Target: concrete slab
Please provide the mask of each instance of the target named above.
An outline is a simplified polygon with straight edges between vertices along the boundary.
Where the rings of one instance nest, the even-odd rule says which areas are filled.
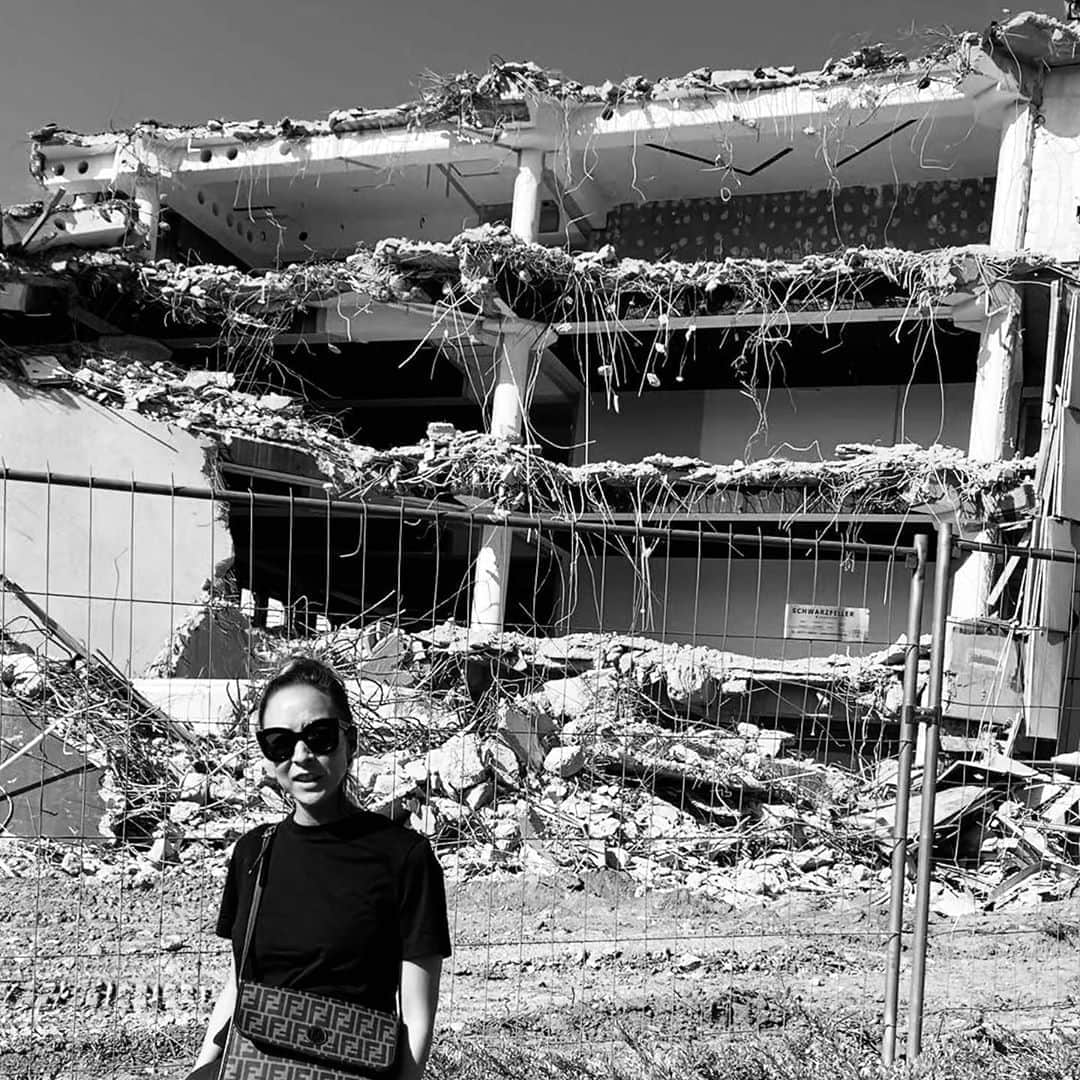
[[[33,716],[18,702],[8,697],[0,697],[0,822],[10,834],[22,837],[61,839],[80,838],[96,843],[105,841],[97,828],[106,808],[98,794],[104,770],[51,734],[9,765],[4,765],[15,753],[42,733],[41,719]]]
[[[238,708],[246,698],[251,685],[249,679],[143,678],[132,681],[136,690],[175,721],[187,726],[198,736],[225,736],[234,728],[238,719]],[[239,719],[246,723],[247,716],[245,710]]]

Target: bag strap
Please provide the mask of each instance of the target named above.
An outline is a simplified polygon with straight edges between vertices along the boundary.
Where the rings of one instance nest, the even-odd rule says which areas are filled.
[[[249,910],[237,976],[238,983],[243,980],[252,943],[257,916],[265,883],[269,861],[268,854],[278,825],[274,824],[264,829],[259,852],[248,874],[256,874]]]

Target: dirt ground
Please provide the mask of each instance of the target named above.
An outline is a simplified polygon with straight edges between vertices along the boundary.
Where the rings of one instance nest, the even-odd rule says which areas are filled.
[[[445,970],[439,1020],[444,1039],[457,1035],[504,1037],[569,1048],[627,1036],[717,1038],[744,1030],[781,1030],[809,1009],[876,1019],[883,1009],[886,912],[884,886],[832,897],[799,893],[738,910],[691,894],[643,894],[614,871],[551,878],[499,875],[450,887],[449,901],[455,953]],[[52,866],[37,876],[4,880],[0,916],[0,1075],[5,1079],[183,1077],[220,982],[226,946],[211,935],[222,877],[220,861],[212,868],[174,867],[159,875],[71,877]],[[928,965],[926,1031],[988,1022],[1024,1029],[1075,1026],[1080,1020],[1080,899],[1023,910],[952,919],[933,916]],[[903,992],[906,996],[909,952],[905,949]]]

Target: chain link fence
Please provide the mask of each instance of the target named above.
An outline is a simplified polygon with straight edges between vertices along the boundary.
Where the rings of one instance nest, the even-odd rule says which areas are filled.
[[[784,1033],[822,1018],[857,1026],[890,1052],[899,1037],[981,1025],[1047,1030],[1073,1023],[1078,986],[1076,876],[1079,790],[1067,761],[1052,761],[1071,736],[1073,625],[1059,630],[1063,590],[1075,591],[1075,558],[1054,552],[981,547],[1000,570],[1019,560],[999,590],[1018,615],[996,624],[948,619],[953,573],[972,544],[915,521],[800,518],[786,520],[560,521],[422,504],[335,501],[315,492],[208,489],[7,471],[0,479],[2,682],[0,693],[0,864],[5,896],[0,953],[1,1059],[36,1077],[47,1059],[73,1076],[185,1075],[226,968],[227,948],[212,932],[231,843],[249,827],[289,812],[254,749],[248,717],[260,679],[297,650],[327,658],[347,681],[362,739],[354,774],[357,801],[429,836],[447,875],[454,954],[443,973],[439,1036],[594,1055],[632,1040],[724,1039]],[[503,633],[469,628],[472,576],[485,524],[512,529]],[[1057,685],[1032,687],[1032,665],[1051,665],[1038,640],[1062,660]]]

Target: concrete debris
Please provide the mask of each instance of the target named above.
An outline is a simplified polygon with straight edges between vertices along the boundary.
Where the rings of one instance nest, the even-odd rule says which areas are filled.
[[[802,754],[796,718],[779,728],[775,717],[746,718],[754,687],[801,681],[871,709],[884,709],[883,682],[901,677],[902,648],[859,660],[838,657],[782,662],[617,635],[577,635],[555,640],[508,634],[497,642],[466,642],[464,629],[447,624],[413,635],[395,627],[337,631],[305,643],[309,652],[334,658],[357,698],[363,754],[353,763],[353,796],[361,805],[411,825],[430,838],[453,877],[508,871],[554,875],[604,869],[626,875],[644,890],[690,889],[736,907],[773,904],[792,892],[833,898],[880,889],[888,861],[895,795],[895,767],[853,753],[850,770]],[[943,913],[1026,904],[1073,893],[1080,882],[1080,787],[1071,758],[1045,769],[1006,758],[997,747],[980,756],[944,754],[935,817],[935,910]],[[144,769],[134,786],[109,750],[99,792],[109,833],[143,819],[151,789],[155,817],[140,847],[149,866],[223,856],[228,844],[256,821],[278,818],[288,808],[242,727],[205,728],[188,746],[137,727],[126,753]],[[474,700],[465,687],[467,660],[498,656],[515,678]],[[296,644],[269,636],[256,642],[257,678]],[[120,710],[111,699],[93,706],[92,742]],[[908,843],[918,840],[921,792],[912,797]],[[56,673],[50,662],[34,657],[50,686]],[[364,668],[368,658],[387,663],[372,680]],[[742,696],[738,708],[717,704],[717,695]],[[76,684],[68,681],[65,693],[78,706]],[[409,687],[384,677],[409,674]],[[878,712],[879,725],[897,718]]]
[[[548,752],[544,759],[543,766],[544,771],[564,779],[568,779],[578,775],[584,769],[586,759],[582,747],[577,745],[556,746]]]
[[[471,732],[456,735],[443,744],[437,752],[436,771],[443,787],[451,797],[457,797],[483,783],[487,777],[487,768],[483,762],[480,742],[477,736]]]
[[[515,751],[501,739],[490,739],[484,743],[484,756],[491,769],[493,778],[503,790],[517,790],[521,783],[522,763]]]
[[[515,704],[500,702],[497,729],[498,737],[513,751],[521,765],[538,772],[543,766],[547,754],[557,739],[556,722],[534,702],[524,700]]]
[[[16,651],[12,646],[8,646],[8,651],[0,651],[0,684],[18,696],[25,698],[35,698],[44,688],[44,672],[31,651]]]
[[[762,312],[762,333],[774,342],[787,332],[787,314],[797,310],[820,310],[825,285],[830,306],[840,309],[872,304],[928,314],[939,306],[1003,280],[1020,281],[1037,273],[1075,281],[1074,269],[1047,256],[1029,252],[1002,252],[978,244],[925,251],[861,247],[796,260],[736,258],[687,261],[619,258],[609,244],[599,251],[570,252],[523,241],[502,225],[483,225],[441,243],[389,238],[343,259],[293,264],[279,269],[247,273],[232,266],[139,261],[117,251],[72,252],[43,266],[0,252],[0,279],[17,284],[45,280],[70,292],[73,303],[91,306],[105,293],[121,293],[132,312],[151,309],[169,321],[212,327],[230,340],[235,360],[268,357],[275,335],[285,332],[295,316],[317,303],[357,293],[372,297],[371,316],[385,303],[446,304],[454,308],[493,315],[507,309],[524,318],[535,318],[554,290],[574,300],[562,317],[569,323],[600,320],[617,332],[621,319],[658,319],[658,330],[675,318],[752,311]],[[613,390],[626,366],[609,353],[604,377]],[[626,375],[637,393],[640,371]],[[262,404],[255,412],[272,417],[275,411]],[[555,323],[554,332],[571,332],[574,327]]]
[[[235,678],[144,678],[131,681],[136,689],[148,700],[177,722],[199,734],[223,737],[238,729],[242,730],[247,720],[246,703],[253,691],[251,680]],[[231,659],[226,656],[223,666]]]

